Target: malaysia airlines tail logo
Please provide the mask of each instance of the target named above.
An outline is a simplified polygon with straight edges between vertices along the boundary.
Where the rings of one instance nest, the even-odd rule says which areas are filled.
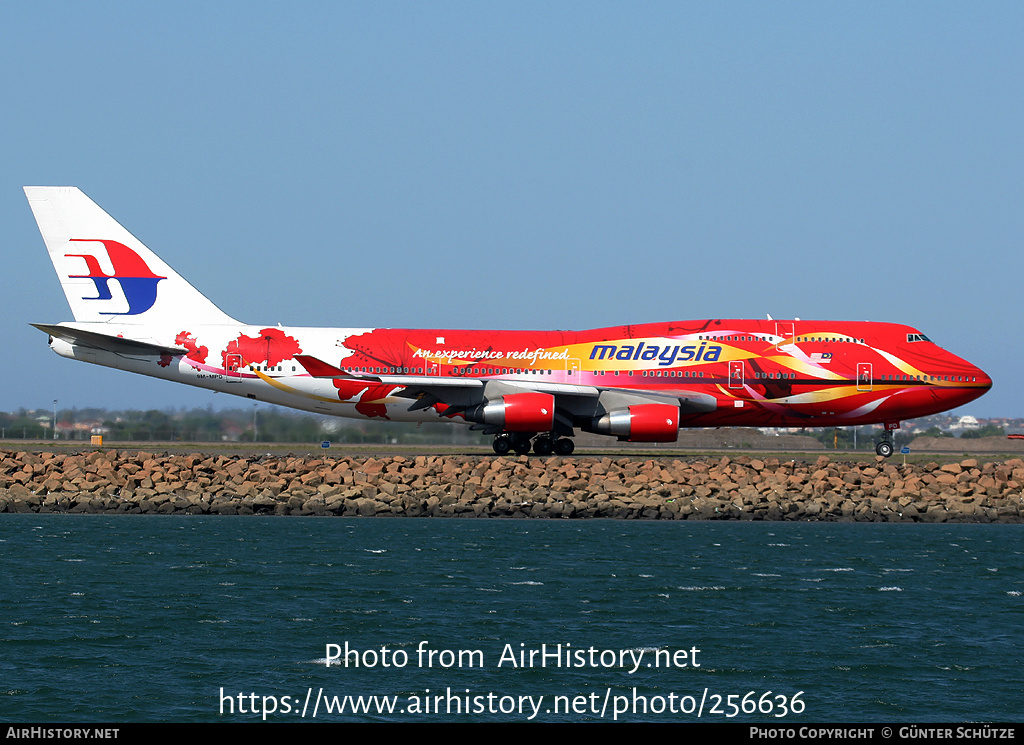
[[[148,311],[156,303],[158,282],[166,277],[155,275],[144,261],[135,251],[121,243],[113,240],[93,239],[69,239],[74,242],[102,243],[108,255],[113,271],[109,276],[100,267],[96,256],[91,254],[65,254],[65,258],[82,258],[85,262],[89,273],[85,275],[68,275],[73,279],[81,278],[93,280],[98,296],[84,299],[104,301],[114,299],[108,283],[112,279],[116,279],[121,288],[129,309],[123,312],[102,312],[101,315],[137,315]]]

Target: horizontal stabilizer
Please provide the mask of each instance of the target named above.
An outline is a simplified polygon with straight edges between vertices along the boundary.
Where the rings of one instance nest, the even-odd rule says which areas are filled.
[[[30,324],[53,337],[61,339],[71,344],[115,353],[140,355],[179,355],[188,353],[187,348],[176,346],[159,344],[61,325],[39,324]]]

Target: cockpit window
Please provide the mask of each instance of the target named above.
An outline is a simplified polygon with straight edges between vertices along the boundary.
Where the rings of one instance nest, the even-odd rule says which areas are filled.
[[[907,333],[907,342],[931,341],[925,335],[918,333]]]

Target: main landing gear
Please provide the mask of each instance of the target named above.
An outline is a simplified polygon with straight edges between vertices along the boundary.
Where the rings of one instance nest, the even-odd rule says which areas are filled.
[[[505,433],[501,433],[495,437],[492,446],[495,453],[499,455],[505,455],[514,450],[517,454],[522,455],[529,453],[531,447],[531,443],[528,436],[517,433],[513,434]]]
[[[495,437],[492,446],[495,453],[499,455],[505,455],[514,450],[519,455],[526,455],[532,449],[535,454],[542,456],[554,454],[562,456],[572,455],[574,448],[574,442],[568,437],[555,438],[548,434],[541,434],[531,441],[531,436],[523,433],[501,433]]]

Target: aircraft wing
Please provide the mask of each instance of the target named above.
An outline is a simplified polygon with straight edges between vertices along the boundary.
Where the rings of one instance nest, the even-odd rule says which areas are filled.
[[[479,388],[483,386],[483,381],[475,378],[455,377],[440,377],[401,375],[375,374],[343,370],[310,355],[296,355],[295,359],[315,378],[356,380],[392,385],[410,386],[421,385],[428,385],[436,387],[446,387],[465,388],[474,387]]]
[[[416,375],[373,374],[348,372],[308,355],[297,355],[296,359],[315,377],[322,378],[359,380],[403,387],[390,394],[397,397],[415,399],[409,411],[443,403],[449,407],[448,411],[454,413],[487,399],[523,392],[549,393],[570,409],[596,413],[598,407],[635,405],[639,403],[659,403],[677,405],[683,414],[705,412],[718,406],[716,400],[707,394],[691,391],[676,391],[666,393],[609,387],[537,381],[484,379],[471,377],[443,377]]]
[[[487,381],[479,378],[459,376],[445,377],[418,375],[384,374],[374,374],[345,371],[309,355],[296,355],[295,359],[315,378],[363,380],[389,385],[396,385],[420,391],[433,388],[442,389],[462,388],[467,389],[480,389],[488,382],[497,382],[520,389],[551,393],[590,396],[597,396],[601,389],[591,386],[544,382],[510,381]]]
[[[186,354],[189,350],[183,347],[133,339],[75,327],[67,325],[47,324],[30,324],[52,337],[61,339],[71,344],[120,354],[151,355],[157,356]]]

